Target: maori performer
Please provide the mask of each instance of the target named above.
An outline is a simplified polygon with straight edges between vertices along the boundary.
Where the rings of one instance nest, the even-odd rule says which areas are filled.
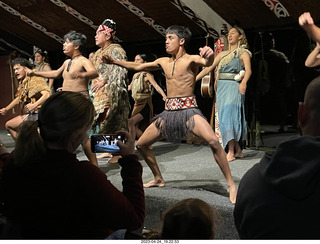
[[[127,88],[128,82],[127,74],[128,72],[126,69],[116,65],[103,63],[101,61],[102,55],[108,55],[114,59],[127,60],[126,52],[124,50],[120,45],[114,42],[116,30],[116,24],[112,19],[107,19],[98,27],[95,38],[96,45],[100,47],[95,53],[92,60],[94,66],[98,72],[99,76],[98,78],[92,81],[91,91],[95,92],[93,102],[96,113],[94,120],[93,130],[101,134],[107,134],[114,133],[119,130],[128,130],[128,121],[130,110],[130,106]],[[98,130],[95,128],[99,127]]]
[[[47,62],[45,62],[47,58],[47,52],[40,49],[37,49],[34,53],[34,61],[36,65],[35,69],[33,70],[38,71],[50,71],[52,70],[49,63]],[[45,81],[46,80],[51,91],[51,95],[55,93],[54,86],[54,79],[47,79],[46,77]]]
[[[227,157],[228,161],[232,161],[238,158],[243,158],[244,156],[240,145],[246,138],[247,131],[244,108],[245,110],[245,95],[247,84],[252,72],[251,69],[251,54],[247,47],[247,40],[244,31],[239,26],[235,26],[229,30],[228,38],[229,46],[229,50],[223,51],[218,54],[211,66],[204,69],[197,75],[196,80],[199,80],[212,70],[217,67],[216,77],[217,78],[216,102],[218,113],[219,127],[222,138],[223,149],[228,145],[228,152]]]
[[[57,90],[76,92],[80,93],[88,99],[90,99],[88,88],[88,84],[90,79],[96,78],[98,76],[97,72],[91,62],[91,61],[86,58],[82,55],[82,49],[87,39],[85,35],[81,33],[74,31],[69,31],[64,37],[63,52],[71,59],[68,59],[62,64],[60,68],[56,70],[46,71],[42,71],[26,70],[31,75],[40,76],[46,78],[58,78],[63,77],[63,87]],[[91,150],[91,146],[89,137],[81,144],[84,150],[85,154],[91,163],[98,166],[98,162],[95,154]]]
[[[160,140],[164,137],[173,142],[179,142],[189,131],[201,137],[208,142],[214,157],[225,177],[228,185],[229,198],[232,203],[235,203],[237,191],[235,184],[232,178],[230,170],[226,156],[214,132],[209,124],[198,108],[194,94],[196,76],[200,67],[205,66],[210,66],[213,61],[213,50],[206,46],[200,49],[200,55],[191,55],[187,54],[185,49],[188,45],[192,35],[189,29],[181,26],[171,26],[166,31],[166,40],[165,45],[167,53],[172,57],[162,57],[152,62],[142,63],[128,62],[115,59],[109,56],[104,56],[103,61],[107,63],[113,63],[131,69],[138,71],[148,70],[150,71],[162,69],[164,71],[166,79],[167,97],[165,104],[165,111],[155,117],[153,123],[148,127],[140,138],[137,143],[137,148],[152,171],[155,178],[143,187],[162,187],[166,185],[158,166],[155,156],[150,148],[153,143]]]
[[[132,124],[134,128],[135,137],[140,138],[143,132],[149,125],[152,121],[153,117],[153,104],[152,102],[153,88],[155,88],[157,92],[161,95],[164,101],[166,100],[166,95],[160,86],[159,86],[151,73],[146,71],[142,71],[134,74],[132,80],[132,81],[128,87],[128,91],[132,90],[132,96],[135,101],[131,116],[129,120],[129,124]],[[147,61],[147,54],[136,54],[134,62],[143,63]]]
[[[12,61],[13,70],[19,82],[18,90],[13,101],[5,107],[0,109],[0,115],[6,115],[8,111],[18,105],[20,106],[20,114],[22,115],[17,116],[6,122],[5,126],[11,135],[14,140],[16,140],[18,128],[19,128],[21,123],[27,120],[37,121],[38,117],[38,112],[44,102],[49,98],[50,94],[50,89],[46,82],[44,78],[32,76],[28,76],[26,69],[31,68],[31,64],[24,58],[17,58]]]

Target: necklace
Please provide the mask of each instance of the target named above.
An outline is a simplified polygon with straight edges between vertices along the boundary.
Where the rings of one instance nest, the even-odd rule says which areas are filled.
[[[180,57],[177,58],[173,61],[172,74],[173,77],[174,71],[176,61],[180,59],[184,54],[185,56],[185,53],[183,53]]]
[[[72,62],[72,60],[79,56],[83,55],[81,54],[79,54],[77,55],[70,60],[67,66],[67,67],[66,71],[69,72]]]

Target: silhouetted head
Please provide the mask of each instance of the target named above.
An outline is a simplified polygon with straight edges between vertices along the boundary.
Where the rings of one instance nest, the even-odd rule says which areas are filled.
[[[165,211],[163,219],[162,238],[165,239],[199,239],[197,240],[206,239],[213,239],[215,234],[218,223],[219,218],[215,210],[212,206],[205,202],[199,199],[193,198],[188,198],[190,199],[185,199],[176,203],[171,206]]]
[[[301,129],[302,135],[316,136],[320,136],[320,125],[319,127],[320,121],[320,76],[318,76],[318,77],[312,80],[308,86],[306,90],[304,98],[304,102],[300,102],[299,105],[298,115],[299,123]]]

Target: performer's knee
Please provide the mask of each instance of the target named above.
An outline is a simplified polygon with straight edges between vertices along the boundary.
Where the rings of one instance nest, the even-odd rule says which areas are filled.
[[[5,124],[5,127],[7,130],[12,129],[12,123],[10,119],[9,122],[8,120]]]
[[[212,138],[208,141],[208,145],[209,144],[211,148],[216,150],[221,148],[221,146],[219,140],[217,136],[213,136],[215,137],[210,137]]]

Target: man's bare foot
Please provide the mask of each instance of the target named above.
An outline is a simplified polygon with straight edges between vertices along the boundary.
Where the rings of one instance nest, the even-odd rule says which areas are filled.
[[[235,154],[235,158],[244,158],[244,155],[242,151],[239,152]]]
[[[106,158],[111,158],[112,156],[112,154],[110,153],[102,153],[102,154],[97,156],[97,159]]]
[[[155,179],[143,185],[145,188],[154,187],[164,187],[165,185],[164,181],[163,179],[155,180]]]
[[[234,161],[236,159],[234,154],[229,154],[228,152],[227,157],[228,162]]]
[[[230,186],[229,186],[228,190],[229,194],[229,198],[231,202],[231,203],[235,204],[236,202],[237,193],[237,189],[235,185],[234,184]]]

